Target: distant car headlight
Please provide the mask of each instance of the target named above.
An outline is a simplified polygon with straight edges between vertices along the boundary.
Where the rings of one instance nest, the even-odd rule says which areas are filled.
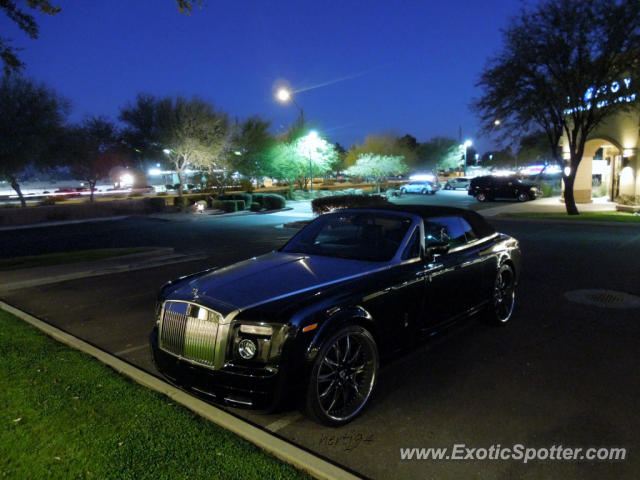
[[[238,353],[240,357],[246,360],[252,359],[256,355],[257,349],[257,345],[253,340],[249,339],[244,339],[239,342],[238,347]]]

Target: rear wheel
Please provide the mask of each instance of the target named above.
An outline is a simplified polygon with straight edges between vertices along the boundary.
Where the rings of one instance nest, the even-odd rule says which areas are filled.
[[[406,190],[405,188],[401,188],[400,190],[400,194],[402,195],[406,194]]]
[[[487,310],[487,317],[490,322],[497,324],[504,324],[508,322],[512,314],[515,302],[515,273],[512,267],[508,264],[503,264],[499,268],[495,279],[491,302]]]
[[[446,183],[444,187],[445,190],[451,190],[452,188],[450,184],[448,183]]]
[[[377,379],[378,355],[376,344],[371,334],[365,328],[355,325],[342,328],[325,342],[315,359],[307,388],[306,411],[310,416],[321,423],[331,426],[343,425],[354,419],[363,409],[370,397]]]
[[[426,195],[428,193],[427,189],[422,189],[421,192],[421,194]]]
[[[476,199],[480,202],[485,202],[487,199],[487,197],[485,193],[484,193],[481,192],[476,195]]]

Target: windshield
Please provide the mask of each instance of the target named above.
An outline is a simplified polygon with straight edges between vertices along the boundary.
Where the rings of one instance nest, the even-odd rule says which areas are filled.
[[[283,252],[326,256],[369,261],[388,261],[392,259],[397,251],[412,222],[410,218],[394,214],[371,212],[344,212],[321,216],[306,227],[283,248]]]

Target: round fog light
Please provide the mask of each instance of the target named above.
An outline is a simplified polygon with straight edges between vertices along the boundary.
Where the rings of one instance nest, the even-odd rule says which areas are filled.
[[[256,344],[250,339],[243,339],[238,346],[238,353],[242,358],[247,360],[252,358],[256,355],[257,348]]]

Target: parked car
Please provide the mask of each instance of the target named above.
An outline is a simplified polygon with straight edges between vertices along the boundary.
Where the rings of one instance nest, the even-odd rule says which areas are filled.
[[[400,186],[400,194],[412,193],[429,194],[434,195],[439,188],[439,186],[435,182],[425,181],[412,181],[407,184]]]
[[[225,267],[207,270],[171,281],[160,290],[150,342],[156,367],[170,382],[209,401],[268,410],[280,404],[283,399],[302,401],[309,416],[324,424],[338,426],[353,420],[366,406],[375,387],[380,366],[444,326],[479,312],[499,325],[511,319],[521,262],[518,240],[497,232],[476,212],[454,208],[411,205],[392,205],[374,209],[346,209],[318,216],[279,250]]]
[[[455,178],[448,179],[445,184],[444,187],[445,190],[454,190],[460,188],[467,190],[470,183],[470,179],[466,177],[453,177]]]
[[[488,175],[477,177],[471,180],[468,192],[469,195],[475,196],[478,201],[482,202],[499,198],[510,199],[516,199],[522,202],[535,199],[542,195],[542,190],[538,185],[531,183],[522,181],[515,176],[496,176]]]

